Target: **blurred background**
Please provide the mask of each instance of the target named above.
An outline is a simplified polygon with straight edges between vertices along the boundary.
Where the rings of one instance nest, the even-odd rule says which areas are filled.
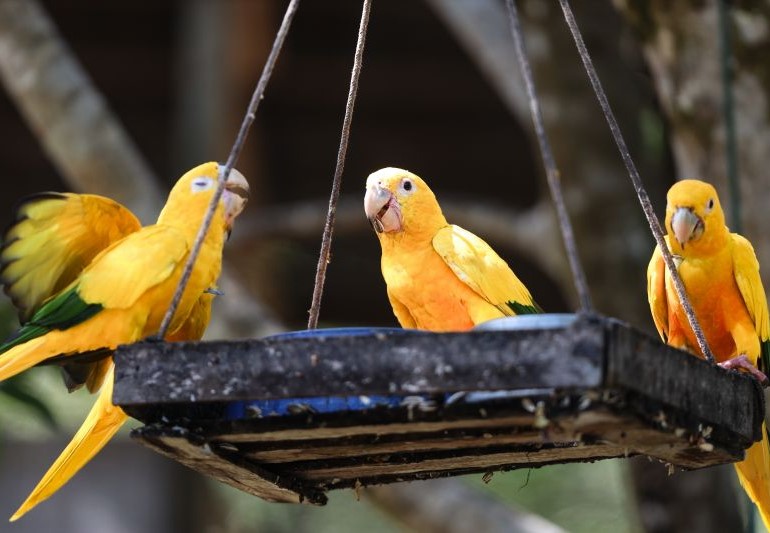
[[[187,169],[205,160],[225,160],[288,1],[280,0],[142,2],[82,0],[0,0],[0,156],[0,217],[10,224],[14,202],[28,194],[47,190],[99,192],[125,203],[146,222],[153,220],[169,186]],[[513,268],[546,311],[574,310],[576,299],[535,144],[502,0],[391,0],[374,2],[321,316],[322,326],[395,324],[379,269],[379,246],[362,212],[365,176],[384,166],[400,166],[421,175],[433,187],[449,220],[483,236]],[[125,435],[115,440],[63,490],[6,531],[112,532],[391,531],[464,531],[472,526],[431,516],[430,504],[458,482],[468,489],[467,504],[439,514],[529,511],[568,531],[726,531],[742,527],[746,512],[729,467],[667,476],[665,466],[640,459],[560,466],[497,474],[486,484],[479,477],[334,493],[325,508],[268,504],[207,479],[134,444]],[[733,229],[740,228],[753,242],[762,264],[770,265],[770,242],[762,215],[770,204],[768,180],[770,78],[762,63],[770,47],[770,8],[759,2],[734,2],[721,20],[717,2],[594,0],[572,6],[657,213],[663,213],[666,189],[679,177],[701,177],[717,185]],[[305,326],[346,99],[361,5],[360,1],[302,2],[238,166],[251,182],[252,200],[236,226],[226,253],[226,277],[208,338],[254,337]],[[530,0],[519,2],[528,48],[583,261],[597,309],[653,333],[646,300],[644,271],[653,247],[652,238],[556,3]],[[42,367],[0,388],[0,521],[17,507],[79,425],[92,401],[85,393],[65,394],[56,371]],[[738,142],[739,202],[728,202],[723,71],[731,75]],[[727,28],[735,57],[720,55],[719,27]],[[8,332],[16,323],[9,303],[3,299],[0,320]],[[492,531],[492,524],[481,521],[474,528]]]

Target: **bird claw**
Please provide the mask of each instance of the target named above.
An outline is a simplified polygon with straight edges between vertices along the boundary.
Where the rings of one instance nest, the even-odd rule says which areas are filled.
[[[739,371],[742,370],[748,372],[753,377],[758,380],[761,384],[766,385],[768,384],[768,377],[751,363],[745,354],[742,354],[726,361],[717,364],[727,370],[735,370]]]

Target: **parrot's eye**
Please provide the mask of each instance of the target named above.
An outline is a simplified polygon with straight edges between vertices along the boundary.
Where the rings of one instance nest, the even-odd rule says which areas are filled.
[[[712,198],[710,199],[709,199],[707,204],[706,207],[706,212],[709,213],[713,209],[714,205],[714,199]]]
[[[208,178],[197,178],[192,182],[191,187],[192,192],[199,192],[207,190],[212,188],[214,184],[214,181]]]
[[[414,185],[412,181],[409,179],[404,179],[402,182],[401,187],[405,192],[409,193],[414,190]]]

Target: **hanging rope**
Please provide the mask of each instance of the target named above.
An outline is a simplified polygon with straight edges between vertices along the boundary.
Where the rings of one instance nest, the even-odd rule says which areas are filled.
[[[653,235],[660,249],[675,286],[677,294],[702,352],[708,361],[716,362],[698,322],[675,264],[674,259],[664,240],[664,234],[631,156],[613,113],[584,42],[569,4],[568,0],[559,0],[566,21],[574,40],[588,76],[630,177]]]
[[[725,124],[726,161],[730,198],[730,228],[737,233],[742,233],[742,218],[740,196],[737,145],[737,136],[735,115],[734,110],[735,106],[733,89],[734,69],[734,58],[732,52],[729,13],[725,0],[717,0],[720,44],[720,61],[723,92],[723,100],[722,105]]]
[[[514,0],[506,0],[509,17],[510,27],[516,50],[516,54],[525,84],[532,118],[543,162],[552,199],[556,208],[557,216],[581,309],[584,312],[590,312],[593,308],[585,273],[580,262],[573,230],[566,207],[560,183],[560,173],[557,167],[546,132],[530,64],[527,56],[517,9]]]
[[[353,113],[357,94],[371,7],[371,0],[364,0],[348,95],[340,142],[327,215],[324,228],[315,281],[311,307],[309,311],[308,329],[313,329],[317,327],[327,268],[330,261],[330,252],[333,229],[340,192],[341,182],[348,145]]]
[[[225,184],[243,148],[250,128],[256,116],[256,112],[259,104],[263,98],[265,90],[272,73],[299,4],[299,0],[291,0],[283,19],[264,67],[225,165],[220,167],[217,186],[195,240],[194,244],[184,268],[182,276],[157,334],[157,338],[164,338],[181,299],[182,295],[191,275],[193,267],[201,248],[203,241],[211,223],[218,204],[223,193]]]

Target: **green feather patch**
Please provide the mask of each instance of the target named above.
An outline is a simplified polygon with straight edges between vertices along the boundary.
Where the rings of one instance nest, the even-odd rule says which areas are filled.
[[[761,341],[761,350],[759,362],[759,369],[763,372],[767,374],[770,370],[770,340]]]
[[[82,300],[77,292],[77,287],[73,286],[47,302],[35,313],[29,322],[25,324],[0,346],[0,354],[16,346],[43,335],[54,329],[63,330],[83,322],[103,309],[102,304],[89,304]]]
[[[518,302],[513,301],[509,301],[505,303],[516,315],[537,314],[543,313],[543,310],[534,302],[531,304],[522,304]]]

